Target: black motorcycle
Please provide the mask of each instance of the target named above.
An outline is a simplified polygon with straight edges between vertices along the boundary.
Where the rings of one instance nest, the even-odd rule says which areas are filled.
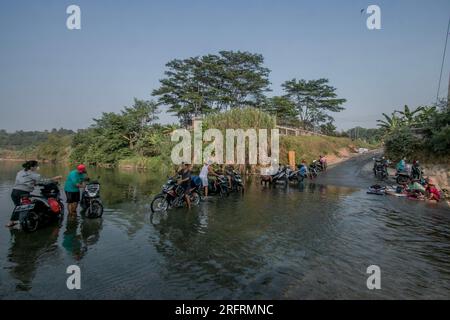
[[[230,176],[231,176],[231,179],[232,191],[237,192],[244,193],[244,187],[241,174],[238,171],[234,170],[233,170]]]
[[[184,195],[185,193],[184,188],[177,184],[177,177],[170,177],[164,186],[161,193],[155,196],[151,203],[151,212],[163,212],[175,207],[183,207],[186,201]],[[201,197],[199,193],[198,187],[194,187],[189,190],[190,191],[189,195],[191,204],[196,205],[200,204]]]
[[[208,194],[213,195],[219,195],[222,197],[228,196],[230,192],[228,181],[227,177],[223,175],[219,175],[216,179],[212,179],[208,181]]]
[[[285,166],[280,166],[278,170],[275,174],[270,177],[272,177],[271,179],[272,183],[276,184],[277,183],[283,183],[287,185],[289,180],[288,179],[288,172],[289,168]]]
[[[313,179],[317,177],[319,172],[319,168],[318,167],[317,162],[315,159],[309,166],[308,168],[310,179]]]
[[[99,218],[102,216],[104,211],[104,207],[100,198],[100,183],[97,181],[92,181],[87,183],[82,193],[80,204],[82,210],[87,218],[92,218],[90,219]]]
[[[303,182],[306,177],[307,179],[307,176],[306,175],[301,173],[300,170],[301,169],[294,170],[288,169],[287,171],[287,175],[289,182],[292,182],[299,183]]]
[[[317,160],[316,163],[316,170],[319,172],[323,172],[327,170],[327,164],[326,162],[322,162],[319,160]]]
[[[401,185],[406,184],[411,180],[411,177],[409,172],[405,170],[401,171],[397,170],[396,175],[396,180],[397,184]]]
[[[62,220],[64,212],[64,205],[61,200],[59,187],[57,182],[45,182],[37,185],[40,189],[40,195],[31,195],[26,197],[22,197],[20,205],[16,206],[14,209],[14,213],[18,213],[20,224],[23,231],[30,232],[36,231],[39,228],[54,222],[59,222]]]
[[[381,159],[374,159],[374,166],[373,171],[376,178],[381,181],[387,178],[388,176],[387,166],[388,164],[385,160]]]

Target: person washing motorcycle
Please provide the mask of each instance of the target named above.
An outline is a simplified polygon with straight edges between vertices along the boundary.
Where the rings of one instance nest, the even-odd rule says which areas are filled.
[[[177,183],[183,188],[185,200],[189,209],[191,208],[191,204],[189,195],[191,182],[191,165],[187,163],[185,163],[183,169],[178,173],[181,175],[181,179]]]
[[[36,172],[40,169],[37,160],[31,160],[27,161],[22,165],[23,169],[17,173],[14,186],[11,194],[11,198],[15,206],[20,205],[20,202],[23,197],[28,197],[34,189],[37,184],[47,180],[51,180],[56,182],[62,179],[62,176],[56,176],[52,178],[48,179],[44,179]],[[11,215],[10,221],[5,227],[12,227],[18,223],[18,217],[16,212]]]
[[[209,160],[205,162],[200,172],[199,177],[201,179],[203,188],[204,188],[204,194],[206,199],[208,196],[208,190],[209,184],[208,177],[209,175],[213,175],[217,177],[219,176],[212,168],[212,162],[213,161]]]
[[[76,169],[71,171],[67,177],[64,189],[67,198],[66,202],[68,206],[69,216],[77,216],[77,211],[78,206],[81,197],[80,192],[80,188],[82,188],[87,178],[87,173],[86,166],[82,164],[79,164]]]

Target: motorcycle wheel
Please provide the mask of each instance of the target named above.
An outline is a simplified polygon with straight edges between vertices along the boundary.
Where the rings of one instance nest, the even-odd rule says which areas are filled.
[[[154,212],[163,212],[168,210],[169,204],[165,196],[161,195],[159,195],[155,197],[151,203],[151,211]]]
[[[24,231],[27,232],[32,232],[36,231],[39,225],[39,216],[33,211],[32,211],[27,214],[27,215],[21,222],[21,226]]]
[[[100,201],[95,200],[93,201],[92,201],[91,205],[87,207],[86,212],[86,217],[92,219],[99,218],[103,215],[104,209],[103,205],[99,202]]]
[[[229,192],[227,187],[221,186],[219,187],[220,191],[220,196],[222,197],[229,196]]]
[[[190,197],[191,203],[195,205],[199,205],[200,201],[201,201],[201,197],[199,193],[197,191],[193,191],[192,193],[191,191]]]
[[[409,178],[405,176],[404,176],[401,175],[397,176],[396,180],[397,184],[404,184],[408,182]]]

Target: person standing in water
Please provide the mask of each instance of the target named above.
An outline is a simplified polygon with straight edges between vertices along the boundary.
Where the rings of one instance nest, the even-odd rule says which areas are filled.
[[[77,215],[78,204],[80,201],[81,196],[80,195],[80,189],[83,185],[84,181],[86,180],[87,176],[86,166],[82,164],[79,164],[76,169],[71,171],[68,176],[65,185],[64,190],[66,195],[69,214],[72,217]]]
[[[208,175],[220,176],[218,174],[214,172],[215,171],[211,168],[212,162],[213,161],[208,160],[208,161],[204,163],[204,165],[201,170],[199,176],[202,182],[202,185],[204,189],[204,193],[205,197],[208,197],[208,183],[209,185],[208,179]]]
[[[63,177],[59,176],[56,176],[50,179],[44,179],[37,172],[39,168],[37,160],[31,160],[27,161],[22,165],[23,169],[17,173],[14,186],[11,194],[11,198],[15,206],[20,205],[21,199],[24,197],[28,197],[34,189],[37,184],[46,180],[58,181]],[[18,223],[18,213],[14,213],[11,215],[10,222],[5,226],[12,227]]]
[[[190,164],[186,163],[185,162],[183,170],[179,173],[181,175],[181,179],[177,183],[183,188],[184,192],[184,197],[186,202],[189,209],[191,208],[190,197],[191,174],[191,168]]]

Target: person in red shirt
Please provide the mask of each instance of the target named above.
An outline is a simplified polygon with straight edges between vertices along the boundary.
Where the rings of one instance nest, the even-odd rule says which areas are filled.
[[[439,190],[436,187],[434,182],[430,177],[427,182],[426,192],[428,200],[430,200],[439,201],[441,197]]]

